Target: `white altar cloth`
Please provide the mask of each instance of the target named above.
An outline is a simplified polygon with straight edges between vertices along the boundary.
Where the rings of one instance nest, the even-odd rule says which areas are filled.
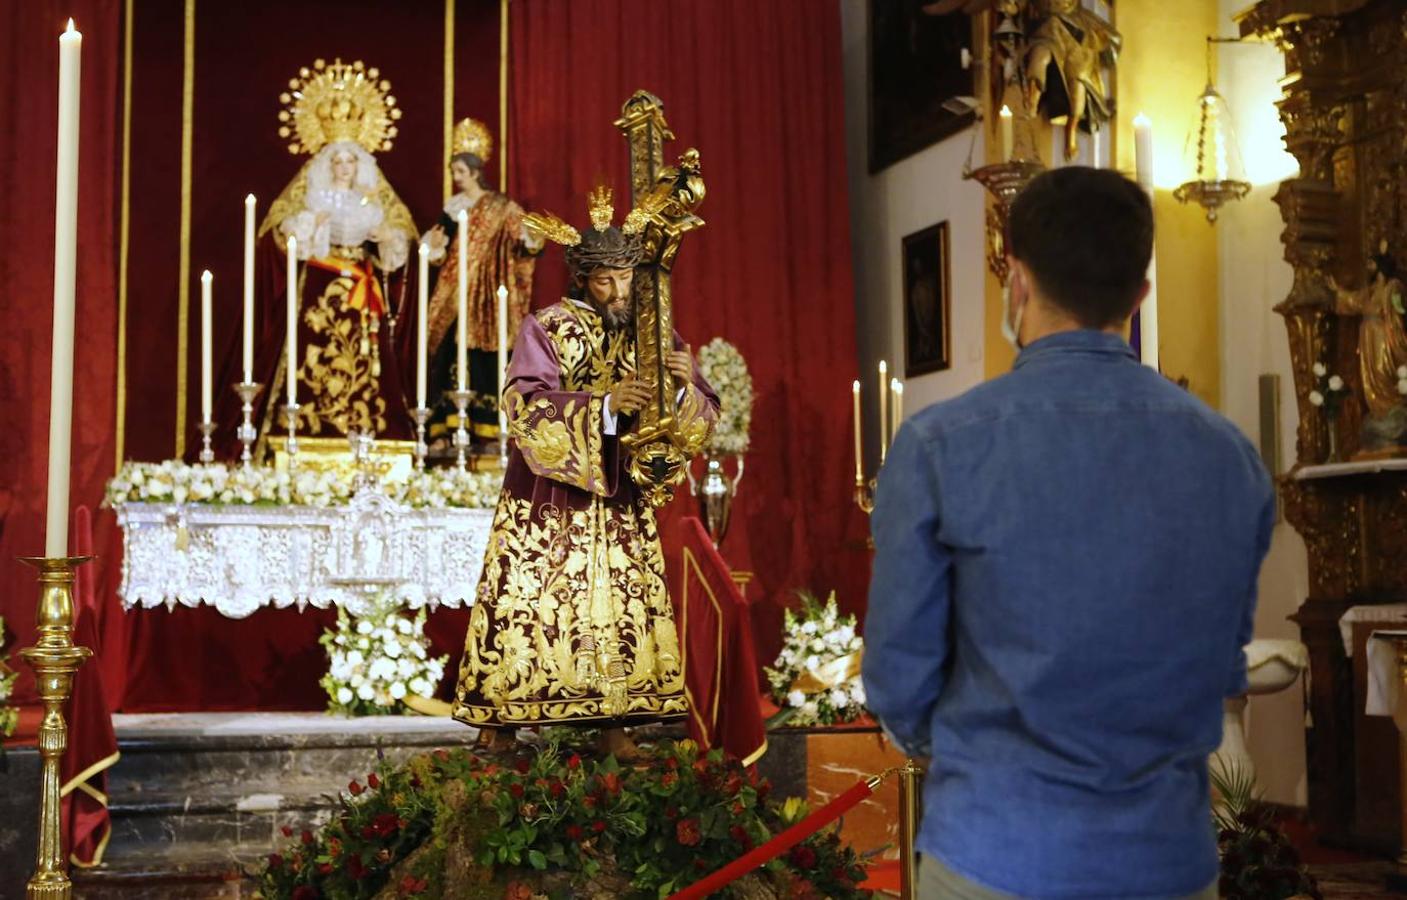
[[[261,607],[342,607],[355,616],[367,614],[383,594],[410,608],[472,605],[493,516],[493,509],[432,508],[413,509],[399,505],[375,488],[358,492],[348,504],[327,507],[150,503],[126,502],[116,506],[117,520],[123,531],[123,572],[119,595],[126,608],[207,604],[233,619],[248,616]]]

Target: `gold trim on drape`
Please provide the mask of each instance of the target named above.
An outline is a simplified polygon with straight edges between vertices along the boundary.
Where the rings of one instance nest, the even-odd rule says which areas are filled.
[[[455,36],[455,0],[445,0],[444,41],[443,137],[444,156],[442,170],[443,186],[442,197],[449,197],[452,193],[452,182],[448,166],[452,152],[454,100],[454,81],[455,65],[454,58]]]
[[[120,469],[125,455],[126,366],[128,289],[128,261],[130,245],[130,156],[132,85],[132,66],[134,14],[134,0],[125,0],[124,15],[121,157],[118,268],[118,319],[115,417],[115,454],[114,471]]]
[[[180,234],[179,239],[177,352],[177,397],[175,447],[174,457],[178,459],[184,456],[185,449],[187,409],[190,250],[192,175],[196,0],[185,0],[184,20],[181,144]]]

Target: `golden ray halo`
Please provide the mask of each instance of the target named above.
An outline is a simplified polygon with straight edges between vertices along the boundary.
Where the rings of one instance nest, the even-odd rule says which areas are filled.
[[[278,98],[284,108],[279,111],[279,137],[287,140],[290,153],[315,153],[327,144],[341,140],[355,141],[370,153],[390,150],[399,128],[394,124],[402,115],[388,80],[382,79],[377,68],[369,68],[360,60],[345,64],[338,57],[330,65],[323,59],[315,60],[312,67],[302,67]]]

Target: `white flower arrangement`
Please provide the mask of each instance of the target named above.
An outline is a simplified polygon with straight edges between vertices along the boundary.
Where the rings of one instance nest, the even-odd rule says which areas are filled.
[[[709,453],[724,455],[738,455],[747,452],[750,442],[749,433],[754,396],[752,381],[744,359],[736,347],[721,338],[715,338],[698,350],[697,359],[700,372],[719,395],[721,409],[718,421],[705,449]]]
[[[851,722],[866,714],[865,696],[858,667],[863,647],[853,615],[840,616],[833,591],[823,604],[812,594],[801,592],[801,611],[785,610],[785,642],[773,666],[765,668],[765,673],[773,700],[782,709],[768,724],[798,726],[828,725]]]
[[[346,504],[358,488],[353,477],[336,470],[301,469],[294,473],[269,467],[246,467],[221,464],[187,464],[177,459],[156,463],[127,462],[107,485],[105,504],[114,507],[129,502],[236,505],[275,504],[326,507]],[[415,508],[488,508],[496,504],[502,477],[495,473],[459,472],[456,468],[414,472],[406,481],[382,481],[381,487],[392,499]]]
[[[19,674],[9,669],[2,656],[0,659],[0,738],[7,737],[13,733],[17,727],[19,714],[17,708],[7,705]],[[0,644],[4,643],[4,619],[0,616]]]
[[[429,657],[429,641],[424,637],[425,609],[408,618],[396,605],[383,600],[366,618],[354,619],[339,608],[336,626],[324,632],[319,641],[327,648],[330,661],[329,670],[319,682],[329,697],[329,712],[349,716],[401,713],[407,709],[402,702],[409,694],[430,698],[443,677],[448,656]]]
[[[1399,367],[1396,372],[1397,378],[1397,390],[1400,395],[1407,396],[1407,364]]]
[[[1315,386],[1308,392],[1307,399],[1311,406],[1322,410],[1331,419],[1336,418],[1339,407],[1347,390],[1344,380],[1338,375],[1330,373],[1323,362],[1315,362],[1312,367],[1312,372],[1315,377]]]

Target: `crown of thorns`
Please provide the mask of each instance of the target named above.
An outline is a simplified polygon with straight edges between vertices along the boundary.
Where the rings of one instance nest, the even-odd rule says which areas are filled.
[[[640,204],[627,215],[621,227],[617,228],[612,223],[614,212],[611,189],[599,185],[588,194],[591,227],[582,233],[552,213],[543,212],[524,215],[525,224],[543,237],[566,247],[566,260],[574,274],[587,274],[598,268],[630,268],[639,264],[643,255],[641,234],[650,217],[661,208],[668,195],[666,191],[651,191],[642,198]]]

